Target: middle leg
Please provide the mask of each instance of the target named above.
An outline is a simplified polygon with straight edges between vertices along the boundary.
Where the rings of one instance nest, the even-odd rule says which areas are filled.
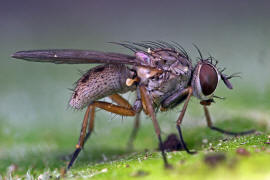
[[[155,130],[157,136],[159,141],[159,146],[161,150],[162,155],[165,167],[168,168],[171,166],[168,163],[164,148],[163,143],[161,137],[161,131],[157,120],[155,114],[154,109],[152,104],[153,104],[148,94],[145,86],[143,85],[140,86],[140,91],[141,97],[143,108],[146,114],[150,116],[152,120]]]

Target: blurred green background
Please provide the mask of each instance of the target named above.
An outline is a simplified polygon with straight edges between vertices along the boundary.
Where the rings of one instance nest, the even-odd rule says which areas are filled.
[[[62,48],[85,49],[130,53],[127,49],[106,43],[112,41],[134,41],[153,40],[176,41],[183,45],[190,54],[194,61],[198,55],[191,43],[198,45],[206,57],[209,53],[219,61],[219,66],[227,68],[226,73],[242,72],[241,77],[231,80],[235,90],[229,91],[221,82],[218,90],[217,95],[226,97],[226,101],[220,100],[210,108],[215,122],[236,118],[251,121],[250,127],[258,123],[265,128],[269,128],[270,66],[270,24],[269,1],[208,1],[115,1],[94,0],[90,1],[51,1],[23,1],[15,0],[1,2],[0,11],[0,145],[0,174],[5,174],[11,164],[19,165],[19,172],[24,173],[29,169],[60,168],[65,163],[57,164],[59,159],[72,151],[77,141],[84,112],[73,110],[67,106],[71,93],[67,88],[72,88],[75,81],[80,77],[78,70],[87,70],[94,65],[60,65],[24,62],[10,57],[12,53],[21,50]],[[99,111],[97,115],[95,132],[85,147],[91,152],[83,154],[87,158],[79,158],[86,163],[102,159],[103,155],[111,155],[125,153],[125,146],[133,123],[132,118],[123,118]],[[139,133],[139,137],[135,144],[135,150],[142,151],[146,148],[155,150],[157,141],[150,120],[143,115],[142,129]],[[195,128],[205,127],[203,112],[197,100],[193,98],[183,123],[185,133]],[[175,131],[175,120],[180,111],[180,107],[169,112],[158,115],[164,136]],[[188,134],[187,140],[196,148],[195,142]],[[225,127],[230,128],[234,126],[233,121]],[[132,101],[133,94],[125,95]],[[47,159],[57,159],[51,161]]]

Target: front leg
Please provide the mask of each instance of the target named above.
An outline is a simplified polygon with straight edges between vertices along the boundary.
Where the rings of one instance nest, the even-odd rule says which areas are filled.
[[[210,115],[208,110],[207,105],[205,105],[202,101],[201,103],[203,106],[205,114],[208,127],[213,130],[217,131],[224,134],[231,135],[235,136],[244,135],[250,134],[255,132],[255,130],[252,130],[240,132],[233,132],[221,129],[217,127],[213,126]]]
[[[186,90],[188,94],[187,98],[185,102],[179,117],[177,121],[177,125],[176,126],[179,134],[180,140],[180,142],[182,146],[186,151],[186,152],[190,154],[194,154],[197,152],[193,152],[188,149],[184,141],[181,130],[180,124],[181,124],[187,108],[189,101],[191,97],[192,93],[193,92],[191,87],[187,88]]]
[[[171,95],[165,99],[161,102],[161,109],[159,110],[164,111],[168,111],[166,110],[171,109],[182,103],[184,101],[185,101],[188,96],[189,92],[189,88],[185,88],[187,89],[182,89],[175,92]]]
[[[192,95],[192,89],[193,88],[189,87],[188,88],[178,91],[173,94],[164,100],[161,104],[161,110],[163,111],[174,107],[181,103],[185,100],[185,102],[179,117],[177,121],[177,125],[176,125],[178,132],[180,140],[181,147],[183,147],[186,152],[190,154],[192,154],[196,153],[189,150],[184,141],[180,125],[181,125],[182,121],[188,105],[190,99]]]

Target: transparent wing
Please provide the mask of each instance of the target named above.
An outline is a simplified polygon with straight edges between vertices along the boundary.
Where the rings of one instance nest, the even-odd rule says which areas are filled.
[[[78,50],[62,49],[56,50],[52,49],[54,50],[37,50],[21,51],[17,52],[12,55],[13,58],[22,59],[27,61],[40,62],[48,62],[58,64],[81,64],[96,63],[121,64],[127,64],[140,65],[141,63],[137,60],[135,56],[133,56],[117,53],[103,52],[87,50]]]

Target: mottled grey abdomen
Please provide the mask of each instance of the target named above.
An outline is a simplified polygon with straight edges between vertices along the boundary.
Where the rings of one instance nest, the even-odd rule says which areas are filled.
[[[132,73],[126,66],[122,65],[106,64],[108,65],[103,65],[97,66],[91,69],[80,78],[77,82],[73,94],[69,103],[73,108],[77,109],[81,109],[88,105],[94,101],[116,93],[124,93],[131,90],[133,90],[136,88],[134,86],[128,87],[126,84],[126,79],[132,76]]]

